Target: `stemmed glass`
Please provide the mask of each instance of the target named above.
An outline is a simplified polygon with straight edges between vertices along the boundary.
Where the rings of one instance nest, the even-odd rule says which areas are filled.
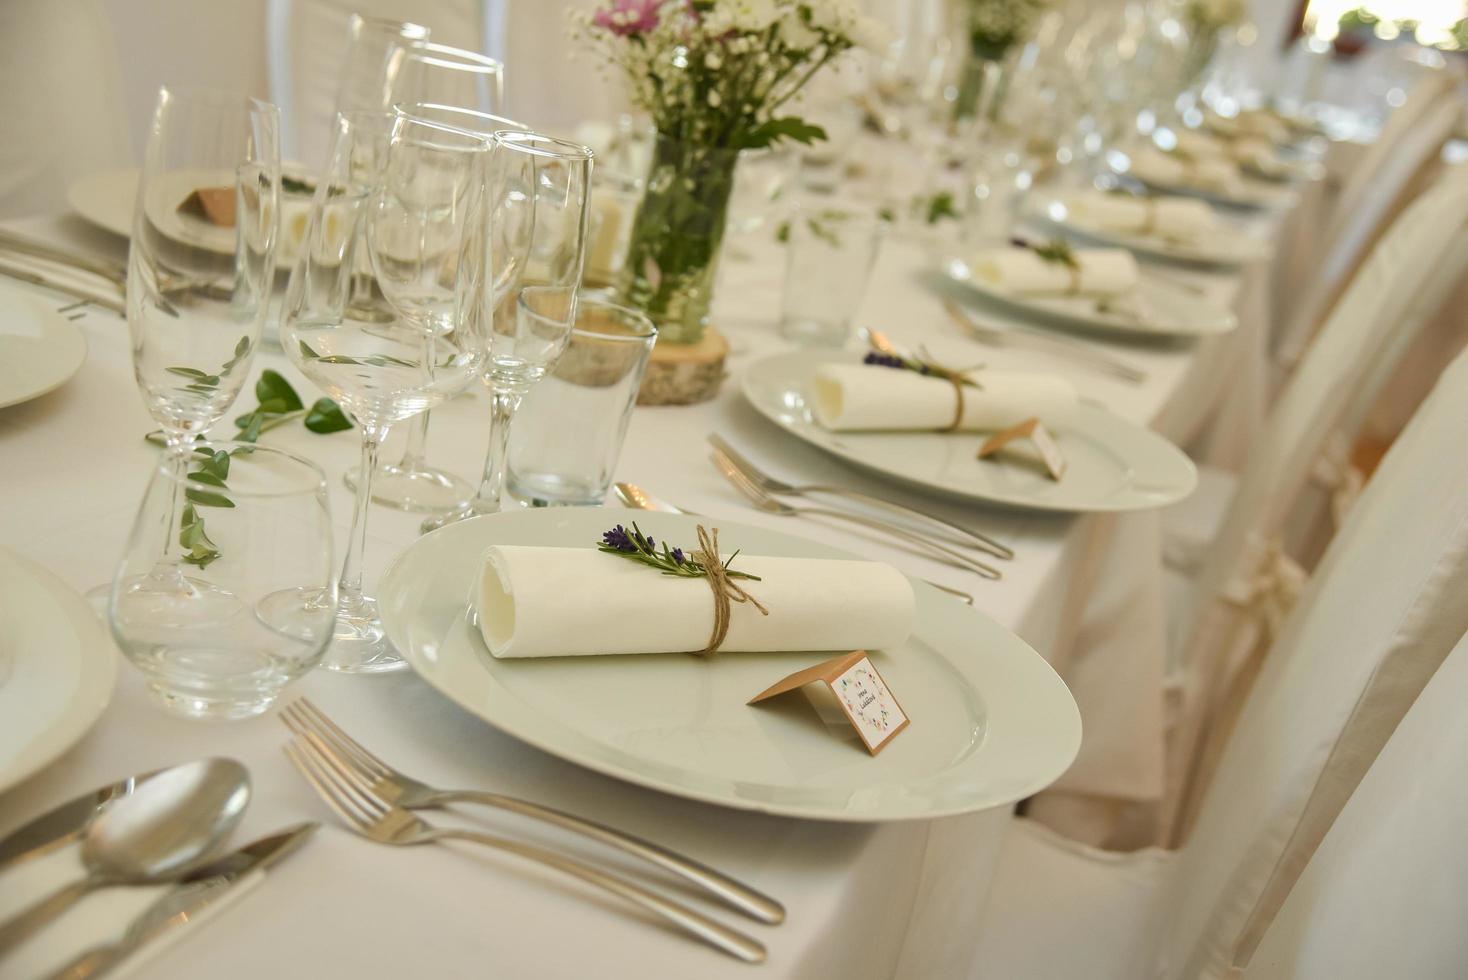
[[[161,88],[138,185],[129,258],[127,315],[135,379],[151,415],[162,426],[166,465],[180,480],[188,463],[192,441],[225,415],[245,383],[267,313],[279,226],[279,112],[275,105],[211,89]],[[171,511],[151,573],[124,583],[122,594],[168,596],[182,605],[205,598],[207,587],[196,587],[183,572],[191,549],[174,538],[184,501],[180,495]],[[94,602],[105,602],[111,586],[102,586],[87,593]]]
[[[341,599],[334,640],[322,664],[334,670],[371,672],[398,669],[405,664],[384,635],[374,600],[362,592],[362,564],[372,475],[388,428],[457,394],[482,373],[487,347],[487,210],[485,197],[491,139],[399,113],[351,113],[338,118],[334,151],[316,193],[302,257],[292,272],[281,329],[282,345],[297,368],[356,417],[362,431],[362,478],[358,481],[352,531],[340,578]],[[378,309],[362,316],[349,298],[355,257],[365,249],[374,271]]]
[[[503,67],[500,62],[475,52],[418,41],[403,41],[391,55],[387,64],[389,102],[423,118],[460,117],[443,119],[447,124],[490,135],[497,129],[525,127],[490,114],[498,112],[503,92]],[[373,500],[401,510],[436,513],[463,506],[474,490],[466,480],[426,463],[429,412],[422,412],[410,422],[404,455],[395,463],[383,463],[373,477]],[[359,471],[351,470],[344,476],[348,486],[355,489]],[[423,107],[432,105],[437,111],[431,116]]]
[[[491,436],[482,480],[475,498],[467,506],[423,521],[424,532],[471,516],[499,512],[510,426],[522,396],[552,368],[568,342],[576,317],[576,298],[584,265],[593,152],[582,145],[533,133],[503,131],[496,133],[492,165],[491,196],[495,206],[491,223],[494,312],[483,379],[492,394]]]

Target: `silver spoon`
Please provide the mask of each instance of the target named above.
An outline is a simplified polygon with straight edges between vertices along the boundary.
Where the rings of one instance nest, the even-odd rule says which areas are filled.
[[[207,861],[242,819],[251,792],[247,768],[232,759],[213,758],[180,765],[160,773],[127,794],[109,803],[89,825],[81,842],[81,858],[87,875],[64,886],[0,926],[0,956],[11,949],[95,889],[124,884],[149,884],[181,878]]]

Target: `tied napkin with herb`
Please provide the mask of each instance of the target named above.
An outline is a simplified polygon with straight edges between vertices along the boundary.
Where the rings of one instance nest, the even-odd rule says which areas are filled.
[[[724,593],[726,619],[720,632],[720,606],[703,565],[703,541],[691,540],[674,546],[645,534],[637,527],[616,526],[605,533],[598,545],[579,548],[498,545],[486,550],[475,597],[480,632],[491,654],[500,659],[654,653],[717,653],[891,649],[901,644],[911,631],[915,600],[908,579],[888,565],[866,561],[753,556],[732,550],[717,562],[729,581],[711,583]]]
[[[817,422],[831,431],[886,431],[909,430],[988,431],[1006,429],[1034,416],[1051,421],[1063,418],[1077,402],[1077,393],[1069,381],[1057,375],[1032,372],[1003,372],[984,370],[952,371],[927,362],[872,351],[862,364],[825,364],[817,370],[812,380],[811,405]]]
[[[1202,200],[1178,197],[1139,198],[1130,195],[1090,191],[1076,195],[1065,202],[1068,210],[1079,224],[1099,230],[1148,236],[1183,243],[1200,243],[1217,229],[1216,213]]]
[[[1138,267],[1131,253],[1123,249],[1077,249],[1060,240],[1039,245],[1016,245],[984,249],[974,255],[971,265],[974,276],[1000,291],[1014,295],[1035,296],[1082,296],[1094,298],[1108,298],[1133,292],[1139,283]]]
[[[1131,173],[1142,181],[1161,186],[1189,187],[1229,194],[1240,192],[1242,184],[1237,165],[1225,156],[1195,156],[1179,151],[1168,153],[1151,146],[1144,146],[1132,155]]]

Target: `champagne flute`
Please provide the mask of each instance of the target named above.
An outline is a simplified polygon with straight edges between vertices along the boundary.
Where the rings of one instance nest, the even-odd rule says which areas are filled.
[[[488,136],[498,129],[525,127],[491,114],[498,112],[503,92],[503,67],[500,62],[475,52],[419,41],[403,41],[389,58],[390,102],[421,118],[432,118]],[[373,501],[399,510],[438,513],[464,506],[473,492],[472,484],[460,477],[426,463],[426,449],[430,415],[424,411],[409,423],[407,442],[403,455],[396,463],[382,463],[373,478]],[[359,473],[353,469],[344,474],[347,485],[354,490]]]
[[[350,113],[339,116],[334,150],[315,197],[302,256],[293,271],[281,327],[283,349],[300,370],[355,417],[362,430],[362,475],[358,482],[351,535],[340,578],[340,604],[333,641],[322,666],[351,673],[399,669],[406,665],[384,635],[374,600],[364,593],[362,565],[372,476],[388,427],[459,393],[482,373],[487,344],[485,187],[491,139],[396,113]],[[356,255],[365,249],[375,274],[379,309],[362,316],[349,298]]]
[[[279,205],[279,110],[271,104],[226,92],[165,86],[161,89],[150,131],[136,199],[128,267],[127,315],[135,380],[151,415],[163,429],[166,465],[181,486],[193,441],[225,414],[243,387],[260,340],[273,280]],[[174,538],[184,501],[181,495],[171,510],[151,573],[123,582],[123,596],[165,597],[181,606],[203,600],[209,588],[191,582],[180,566],[191,561],[190,548]],[[96,603],[106,602],[111,586],[100,586],[87,594]]]
[[[492,158],[493,318],[483,380],[491,392],[492,410],[490,441],[482,480],[474,500],[464,507],[423,522],[425,532],[471,516],[499,512],[510,424],[523,395],[548,372],[567,345],[576,317],[576,301],[584,262],[593,153],[582,145],[533,133],[502,131],[495,134]]]

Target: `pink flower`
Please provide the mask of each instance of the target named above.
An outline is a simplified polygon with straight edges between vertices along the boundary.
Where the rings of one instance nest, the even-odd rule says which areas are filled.
[[[598,26],[620,36],[625,36],[649,32],[659,25],[659,10],[664,0],[612,0],[609,5],[598,10],[593,17],[593,22]]]

